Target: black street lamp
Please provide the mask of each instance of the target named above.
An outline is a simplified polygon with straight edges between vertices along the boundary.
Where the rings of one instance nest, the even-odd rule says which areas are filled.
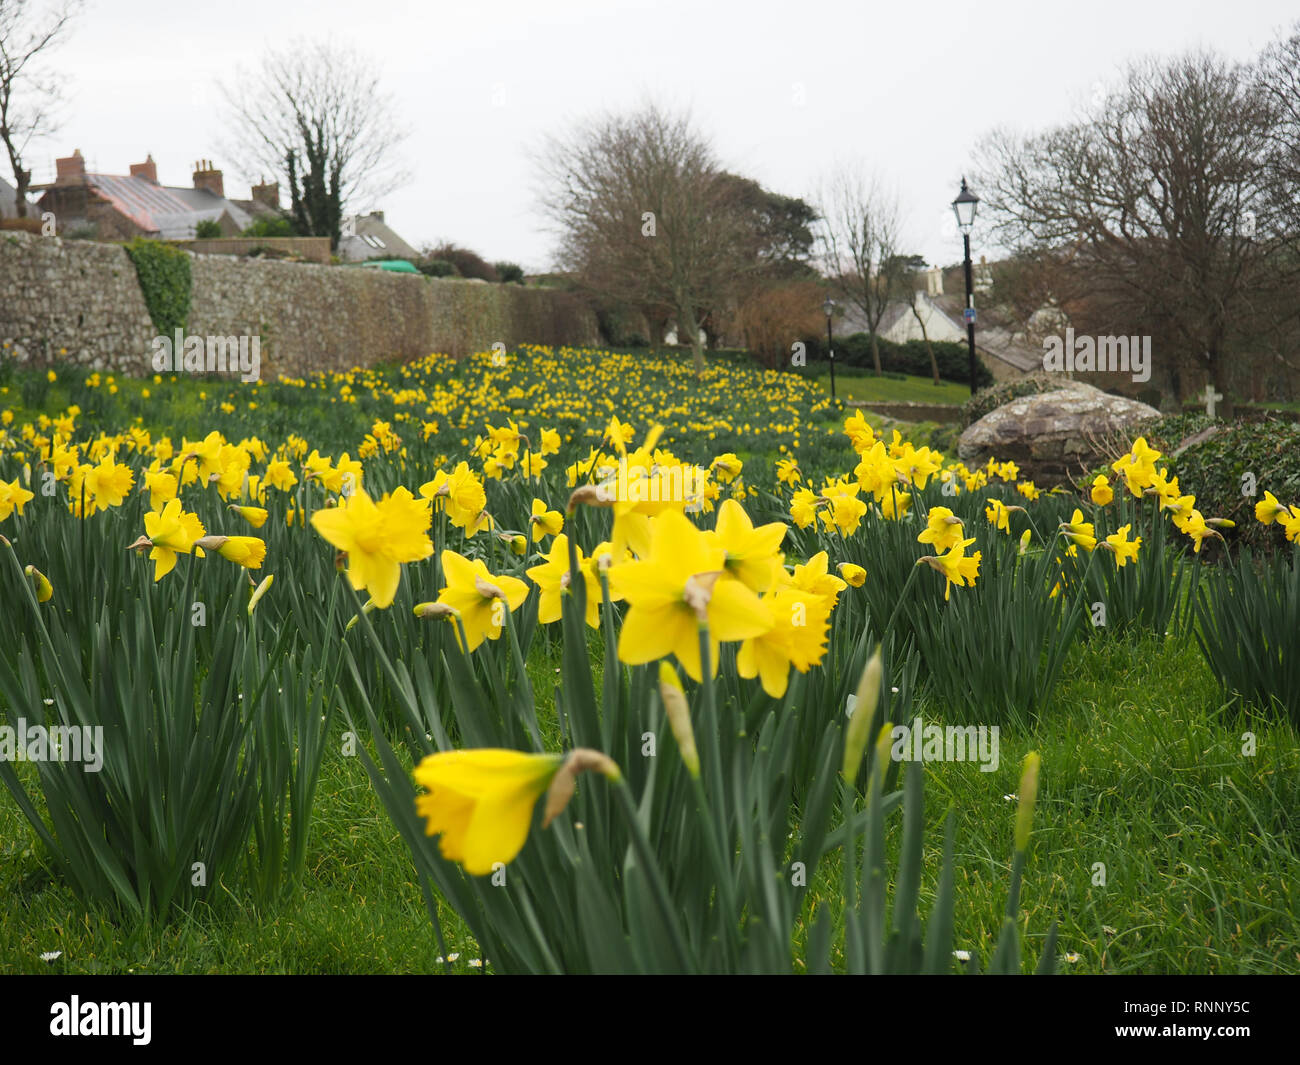
[[[835,306],[834,301],[828,296],[823,305],[827,323],[828,355],[830,362],[830,377],[832,400],[836,401],[836,395],[832,327],[832,316]]]
[[[973,226],[979,201],[979,197],[969,190],[964,176],[959,194],[952,204],[959,228],[963,234],[966,305],[963,316],[967,325],[969,352],[970,389],[973,396],[976,390],[975,311],[973,300],[973,285],[970,243],[970,232]]]

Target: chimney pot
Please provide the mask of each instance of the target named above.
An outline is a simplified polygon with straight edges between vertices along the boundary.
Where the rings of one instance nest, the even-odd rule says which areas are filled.
[[[193,176],[193,185],[195,189],[205,189],[220,198],[224,198],[223,172],[212,167],[211,160],[202,160],[196,166]]]
[[[75,149],[71,156],[56,159],[56,185],[84,185],[86,181],[85,161],[79,149]]]
[[[140,177],[145,179],[156,185],[158,184],[156,164],[150,153],[144,163],[134,164],[130,164],[130,175],[133,177]]]
[[[273,209],[279,209],[280,205],[278,182],[264,182],[251,187],[251,199]]]

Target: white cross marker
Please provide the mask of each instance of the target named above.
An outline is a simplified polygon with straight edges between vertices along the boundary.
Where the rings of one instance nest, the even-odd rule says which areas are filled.
[[[1224,399],[1224,394],[1215,391],[1212,384],[1207,384],[1205,395],[1207,415],[1211,418],[1215,418],[1215,402]]]

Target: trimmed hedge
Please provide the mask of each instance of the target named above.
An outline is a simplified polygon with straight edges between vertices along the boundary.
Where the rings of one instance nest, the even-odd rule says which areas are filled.
[[[145,303],[153,323],[161,335],[170,336],[179,328],[183,329],[188,324],[192,287],[190,256],[186,252],[174,246],[143,238],[136,238],[124,246],[134,265]]]
[[[932,373],[929,354],[924,341],[916,339],[899,344],[880,337],[878,341],[882,371],[929,377]],[[964,343],[931,341],[941,379],[962,384],[970,384],[968,347]],[[856,333],[835,339],[835,354],[837,364],[874,370],[870,334]],[[810,359],[826,359],[826,341],[824,336],[816,337],[811,336],[803,338]],[[992,373],[977,358],[976,365],[976,387],[980,388],[994,384]]]

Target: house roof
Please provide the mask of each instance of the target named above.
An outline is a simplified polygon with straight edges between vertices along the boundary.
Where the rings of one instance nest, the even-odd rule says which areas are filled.
[[[998,313],[996,308],[984,305],[977,299],[976,347],[978,351],[1002,361],[1025,373],[1042,368],[1042,354],[1006,316]],[[965,305],[964,295],[946,294],[933,296],[923,295],[935,312],[947,319],[958,332],[965,333],[962,311]],[[877,335],[886,334],[905,316],[911,314],[911,307],[903,301],[892,301],[884,310],[877,328]],[[866,331],[867,327],[860,310],[850,304],[834,332],[840,335]]]
[[[344,261],[362,261],[381,256],[392,258],[417,258],[419,253],[383,222],[381,215],[369,214],[356,216],[354,221],[354,234],[342,238],[339,243],[338,254]]]
[[[173,190],[156,185],[144,178],[88,173],[85,181],[103,199],[109,202],[116,210],[147,231],[157,231],[161,228],[156,223],[155,216],[174,216],[188,213],[190,209],[188,205],[173,194]]]
[[[227,214],[241,230],[251,223],[253,216],[233,202],[204,189],[159,186],[143,177],[87,173],[85,182],[101,198],[148,233],[157,233],[161,239],[192,239],[197,223],[204,220],[218,220]]]
[[[191,212],[198,214],[205,214],[213,218],[219,218],[223,210],[228,212],[241,231],[253,222],[253,217],[230,199],[218,196],[207,189],[197,188],[168,187],[167,190],[188,206]]]

